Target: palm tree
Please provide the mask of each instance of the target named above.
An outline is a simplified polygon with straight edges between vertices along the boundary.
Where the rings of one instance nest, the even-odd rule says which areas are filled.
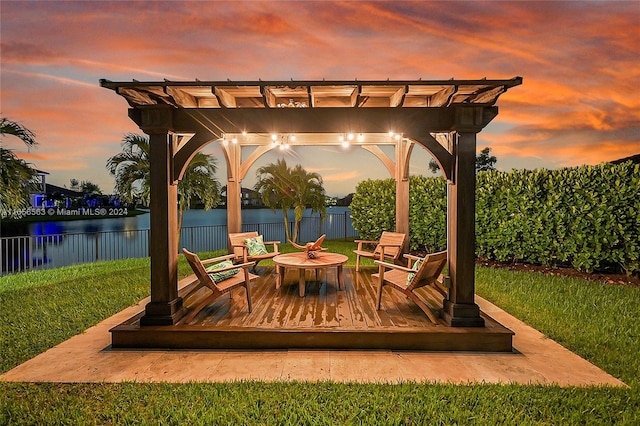
[[[37,171],[22,159],[18,158],[12,150],[0,148],[0,217],[5,217],[17,215],[19,211],[29,206],[30,193],[35,184],[34,180],[37,176]]]
[[[25,127],[20,124],[10,120],[4,117],[0,118],[0,136],[11,135],[18,137],[20,139],[29,147],[35,146],[37,144],[34,133]]]
[[[295,190],[293,194],[294,200],[293,202],[295,215],[295,222],[293,240],[296,243],[299,231],[299,226],[303,213],[306,208],[311,208],[313,213],[320,213],[321,218],[324,218],[326,214],[325,199],[325,192],[323,185],[322,177],[317,173],[313,172],[309,173],[300,165],[296,165],[292,171],[292,176]]]
[[[323,218],[325,213],[324,196],[325,191],[322,185],[322,177],[316,173],[309,173],[299,164],[292,169],[288,167],[284,159],[280,159],[275,162],[262,167],[257,170],[257,182],[254,188],[261,196],[263,203],[274,211],[278,208],[282,210],[287,240],[297,242],[300,222],[305,208],[311,208],[315,212],[320,212]],[[291,208],[294,208],[295,218],[294,232],[292,238],[288,224],[288,213]]]
[[[282,210],[286,236],[287,240],[291,239],[288,223],[288,213],[293,204],[293,198],[289,195],[292,191],[292,185],[290,171],[284,159],[280,159],[275,162],[259,168],[256,173],[258,180],[253,189],[258,192],[264,205],[270,208],[274,211],[278,208]]]
[[[30,190],[33,186],[35,177],[37,176],[36,170],[23,160],[17,157],[12,150],[0,147],[0,217],[5,217],[14,214],[21,209],[28,207],[29,203]],[[0,119],[0,136],[12,135],[17,137],[21,140],[29,147],[36,146],[35,134],[25,127],[4,117]]]
[[[107,162],[107,168],[111,175],[115,177],[115,191],[125,202],[134,203],[139,200],[147,206],[150,201],[150,166],[149,159],[150,145],[148,136],[131,133],[124,135],[122,143],[123,151],[109,158]],[[216,206],[220,198],[220,185],[215,178],[216,168],[215,159],[207,154],[197,153],[188,165],[183,177],[178,184],[179,201],[178,230],[179,233],[182,227],[184,211],[189,208],[194,201],[198,199],[203,202],[206,211]]]

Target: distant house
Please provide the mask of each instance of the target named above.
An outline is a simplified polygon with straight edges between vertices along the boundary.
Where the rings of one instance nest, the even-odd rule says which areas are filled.
[[[265,207],[258,192],[248,188],[243,187],[241,190],[241,206],[260,207]],[[226,205],[226,196],[227,198],[226,186],[224,186],[221,191],[221,205]]]
[[[245,188],[241,188],[242,207],[243,206],[263,207],[262,201],[258,192],[251,189]]]
[[[84,193],[57,186],[46,182],[46,177],[50,173],[36,169],[38,175],[34,183],[34,187],[30,195],[31,206],[37,209],[54,207],[67,208],[79,207],[86,204],[84,201],[85,195]]]

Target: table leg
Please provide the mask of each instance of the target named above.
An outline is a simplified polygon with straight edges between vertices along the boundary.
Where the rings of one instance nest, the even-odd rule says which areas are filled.
[[[299,272],[299,294],[300,298],[305,296],[305,269],[300,267]]]
[[[280,265],[276,265],[276,284],[275,286],[276,290],[280,288],[282,283],[282,276],[284,271],[282,269],[284,268]]]
[[[340,264],[337,268],[337,272],[338,286],[339,289],[344,289],[343,267],[342,264],[341,266]]]

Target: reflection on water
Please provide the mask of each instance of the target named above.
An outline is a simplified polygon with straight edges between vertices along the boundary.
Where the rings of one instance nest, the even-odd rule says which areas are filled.
[[[149,213],[131,217],[77,220],[72,221],[20,223],[2,223],[2,232],[0,242],[0,260],[3,272],[14,272],[41,265],[45,267],[56,267],[87,262],[148,256],[149,232]],[[215,209],[210,211],[198,210],[190,210],[185,212],[181,242],[190,246],[195,250],[212,250],[226,247],[226,236],[227,210]],[[345,207],[334,207],[326,211],[330,213],[321,230],[317,214],[312,215],[310,210],[305,211],[304,218],[314,218],[301,228],[300,240],[315,240],[321,232],[325,232],[329,238],[336,238],[348,235],[355,235]],[[283,220],[281,211],[272,211],[268,209],[242,210],[242,224],[262,224],[256,228],[267,237],[271,232],[277,234],[266,239],[283,240]],[[288,220],[293,221],[294,212],[290,212]]]
[[[26,234],[22,233],[13,235],[41,235],[122,231],[150,229],[150,214],[146,213],[133,217],[111,218],[53,222],[38,222],[30,223]],[[184,216],[183,227],[226,225],[227,221],[227,211],[223,209],[213,209],[208,211],[202,210],[187,210]],[[246,224],[267,223],[282,223],[283,219],[281,210],[272,211],[268,209],[249,209],[242,211],[242,222]],[[344,213],[349,208],[343,207],[333,207],[326,212],[334,214]],[[312,215],[311,210],[306,210],[303,217],[318,217],[317,213]],[[290,220],[294,220],[294,214],[292,210],[288,216]]]

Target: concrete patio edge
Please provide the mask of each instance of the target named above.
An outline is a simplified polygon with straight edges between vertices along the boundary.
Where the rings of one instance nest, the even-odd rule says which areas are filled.
[[[224,382],[244,380],[275,381],[314,381],[394,383],[413,382],[453,383],[457,384],[492,383],[540,384],[566,386],[626,386],[624,383],[555,342],[484,299],[477,297],[479,308],[515,332],[513,353],[444,352],[374,350],[150,350],[112,349],[109,329],[143,310],[148,298],[128,308],[24,363],[0,375],[0,381],[11,382],[95,383],[124,382]]]

